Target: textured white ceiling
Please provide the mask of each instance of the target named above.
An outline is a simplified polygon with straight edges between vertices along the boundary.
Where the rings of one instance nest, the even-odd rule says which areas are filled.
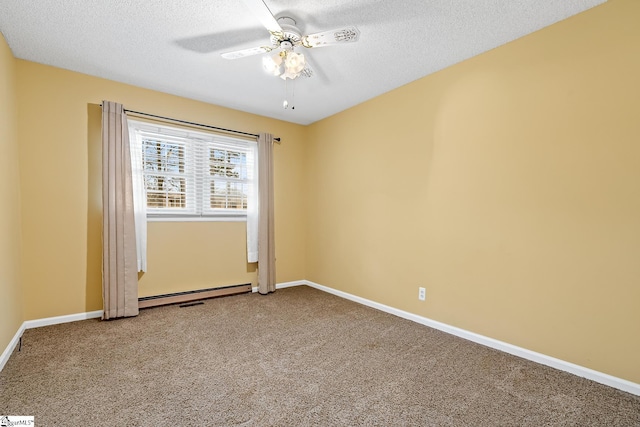
[[[309,124],[429,74],[528,34],[604,2],[598,0],[264,0],[275,16],[292,16],[305,34],[354,25],[361,31],[360,42],[314,49],[303,49],[316,74],[310,78],[298,78],[289,90],[295,89],[295,110],[282,108],[285,86],[281,79],[264,74],[261,67],[261,55],[230,61],[219,57],[222,52],[268,44],[268,34],[241,0],[158,0],[152,1],[112,0],[1,0],[0,5],[0,29],[15,56],[24,59],[296,123]]]

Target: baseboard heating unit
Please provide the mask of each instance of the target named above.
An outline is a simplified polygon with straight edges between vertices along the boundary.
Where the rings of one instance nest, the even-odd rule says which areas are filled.
[[[252,287],[250,283],[244,284],[221,287],[181,292],[154,296],[144,297],[138,299],[140,309],[172,304],[176,304],[200,300],[223,296],[252,292]]]

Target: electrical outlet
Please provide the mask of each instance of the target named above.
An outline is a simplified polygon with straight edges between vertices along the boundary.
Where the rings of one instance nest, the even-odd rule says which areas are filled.
[[[424,301],[425,301],[426,297],[426,289],[423,287],[419,287],[419,292],[418,296],[419,300]]]

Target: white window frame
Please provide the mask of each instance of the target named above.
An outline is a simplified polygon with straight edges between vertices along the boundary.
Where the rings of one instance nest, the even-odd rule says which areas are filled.
[[[161,208],[146,206],[147,221],[246,221],[247,209],[211,208],[210,181],[211,162],[209,160],[209,150],[214,148],[244,155],[245,162],[240,162],[237,172],[241,177],[218,177],[219,181],[228,182],[234,187],[243,186],[247,197],[251,191],[250,186],[257,185],[257,179],[254,175],[255,149],[256,141],[237,137],[228,136],[174,126],[147,122],[129,119],[129,131],[132,146],[142,154],[140,162],[144,163],[143,142],[144,138],[151,138],[165,142],[184,146],[184,165],[185,193],[186,204],[184,208]],[[142,163],[139,169],[145,174]],[[236,167],[229,172],[236,172]],[[172,175],[168,172],[165,176]]]

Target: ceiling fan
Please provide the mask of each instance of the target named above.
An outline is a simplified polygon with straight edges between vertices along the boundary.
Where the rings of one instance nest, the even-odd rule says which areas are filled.
[[[270,40],[270,45],[266,45],[224,53],[222,54],[223,58],[232,60],[269,52],[276,51],[274,55],[263,57],[263,67],[270,73],[283,79],[294,79],[301,75],[308,77],[312,76],[312,71],[305,59],[304,54],[293,52],[297,47],[314,48],[358,41],[360,31],[354,26],[306,35],[302,35],[301,31],[296,27],[296,21],[292,18],[284,16],[276,19],[262,0],[242,0],[249,8],[271,35]]]

